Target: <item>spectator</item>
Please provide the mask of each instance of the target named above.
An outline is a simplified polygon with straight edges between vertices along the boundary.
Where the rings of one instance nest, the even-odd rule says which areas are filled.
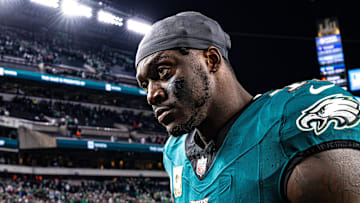
[[[2,25],[0,25],[0,55],[7,55],[22,58],[27,62],[39,67],[39,72],[51,72],[52,74],[67,75],[88,79],[103,80],[107,80],[110,82],[121,83],[120,79],[115,76],[114,73],[124,75],[135,76],[135,72],[133,68],[133,61],[130,57],[125,55],[118,50],[104,46],[91,49],[83,47],[79,44],[74,43],[71,35],[65,38],[61,36],[62,34],[56,33],[50,37],[47,35],[40,32],[36,33]],[[59,64],[77,67],[78,70],[65,70],[60,71]],[[94,71],[84,71],[84,66],[86,69],[90,69]],[[91,42],[86,44],[92,44]]]
[[[76,135],[76,131],[79,125],[89,126],[114,127],[114,123],[123,123],[132,126],[132,131],[137,130],[145,130],[159,132],[164,132],[164,129],[160,126],[154,124],[157,122],[152,115],[148,115],[141,113],[135,114],[133,111],[125,110],[120,113],[106,108],[93,107],[89,107],[79,104],[75,104],[62,102],[38,101],[34,99],[16,97],[10,102],[3,102],[10,107],[6,114],[10,114],[13,116],[38,121],[47,121],[55,119],[59,119],[59,126],[65,125],[70,130],[72,135]]]
[[[168,184],[163,186],[159,184],[159,181],[155,179],[145,178],[115,178],[114,180],[110,181],[81,180],[80,184],[76,181],[68,180],[64,180],[57,178],[44,178],[41,176],[36,176],[30,179],[25,176],[17,176],[15,175],[11,178],[7,178],[1,177],[0,180],[2,187],[0,187],[0,201],[23,202],[55,201],[64,202],[99,202],[99,201],[120,203],[131,202],[153,202],[170,203],[170,193],[168,190]]]

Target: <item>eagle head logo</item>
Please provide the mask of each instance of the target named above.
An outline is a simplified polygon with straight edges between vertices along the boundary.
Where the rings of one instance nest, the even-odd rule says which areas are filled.
[[[359,122],[360,109],[358,101],[354,97],[347,96],[340,94],[334,94],[321,99],[312,105],[308,108],[302,111],[301,115],[296,121],[298,128],[303,131],[313,131],[317,135],[321,134],[333,123],[333,128],[337,130],[355,127]]]

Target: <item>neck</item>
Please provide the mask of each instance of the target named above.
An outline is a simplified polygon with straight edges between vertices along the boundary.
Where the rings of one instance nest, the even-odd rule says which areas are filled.
[[[218,99],[214,103],[209,109],[209,115],[197,128],[201,133],[201,139],[205,145],[212,140],[216,141],[217,136],[218,136],[220,131],[233,116],[244,109],[251,101],[253,97],[236,81],[233,87],[229,87],[229,83],[224,86],[227,90],[223,89],[217,92],[225,93],[218,96],[214,99]]]

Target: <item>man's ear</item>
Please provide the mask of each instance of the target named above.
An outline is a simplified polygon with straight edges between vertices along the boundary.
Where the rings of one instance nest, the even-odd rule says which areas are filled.
[[[206,63],[211,73],[212,72],[216,72],[220,65],[222,58],[220,52],[217,47],[211,46],[209,48],[204,51],[204,55],[206,60]]]

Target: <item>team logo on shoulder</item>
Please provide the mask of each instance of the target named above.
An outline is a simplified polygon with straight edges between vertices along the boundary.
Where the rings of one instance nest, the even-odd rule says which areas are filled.
[[[329,127],[332,122],[334,129],[339,130],[347,128],[351,128],[359,124],[359,120],[360,110],[359,104],[355,98],[347,96],[340,94],[335,94],[321,99],[308,108],[302,111],[302,115],[295,121],[299,129],[303,131],[314,131],[315,134],[318,135],[322,134]]]

